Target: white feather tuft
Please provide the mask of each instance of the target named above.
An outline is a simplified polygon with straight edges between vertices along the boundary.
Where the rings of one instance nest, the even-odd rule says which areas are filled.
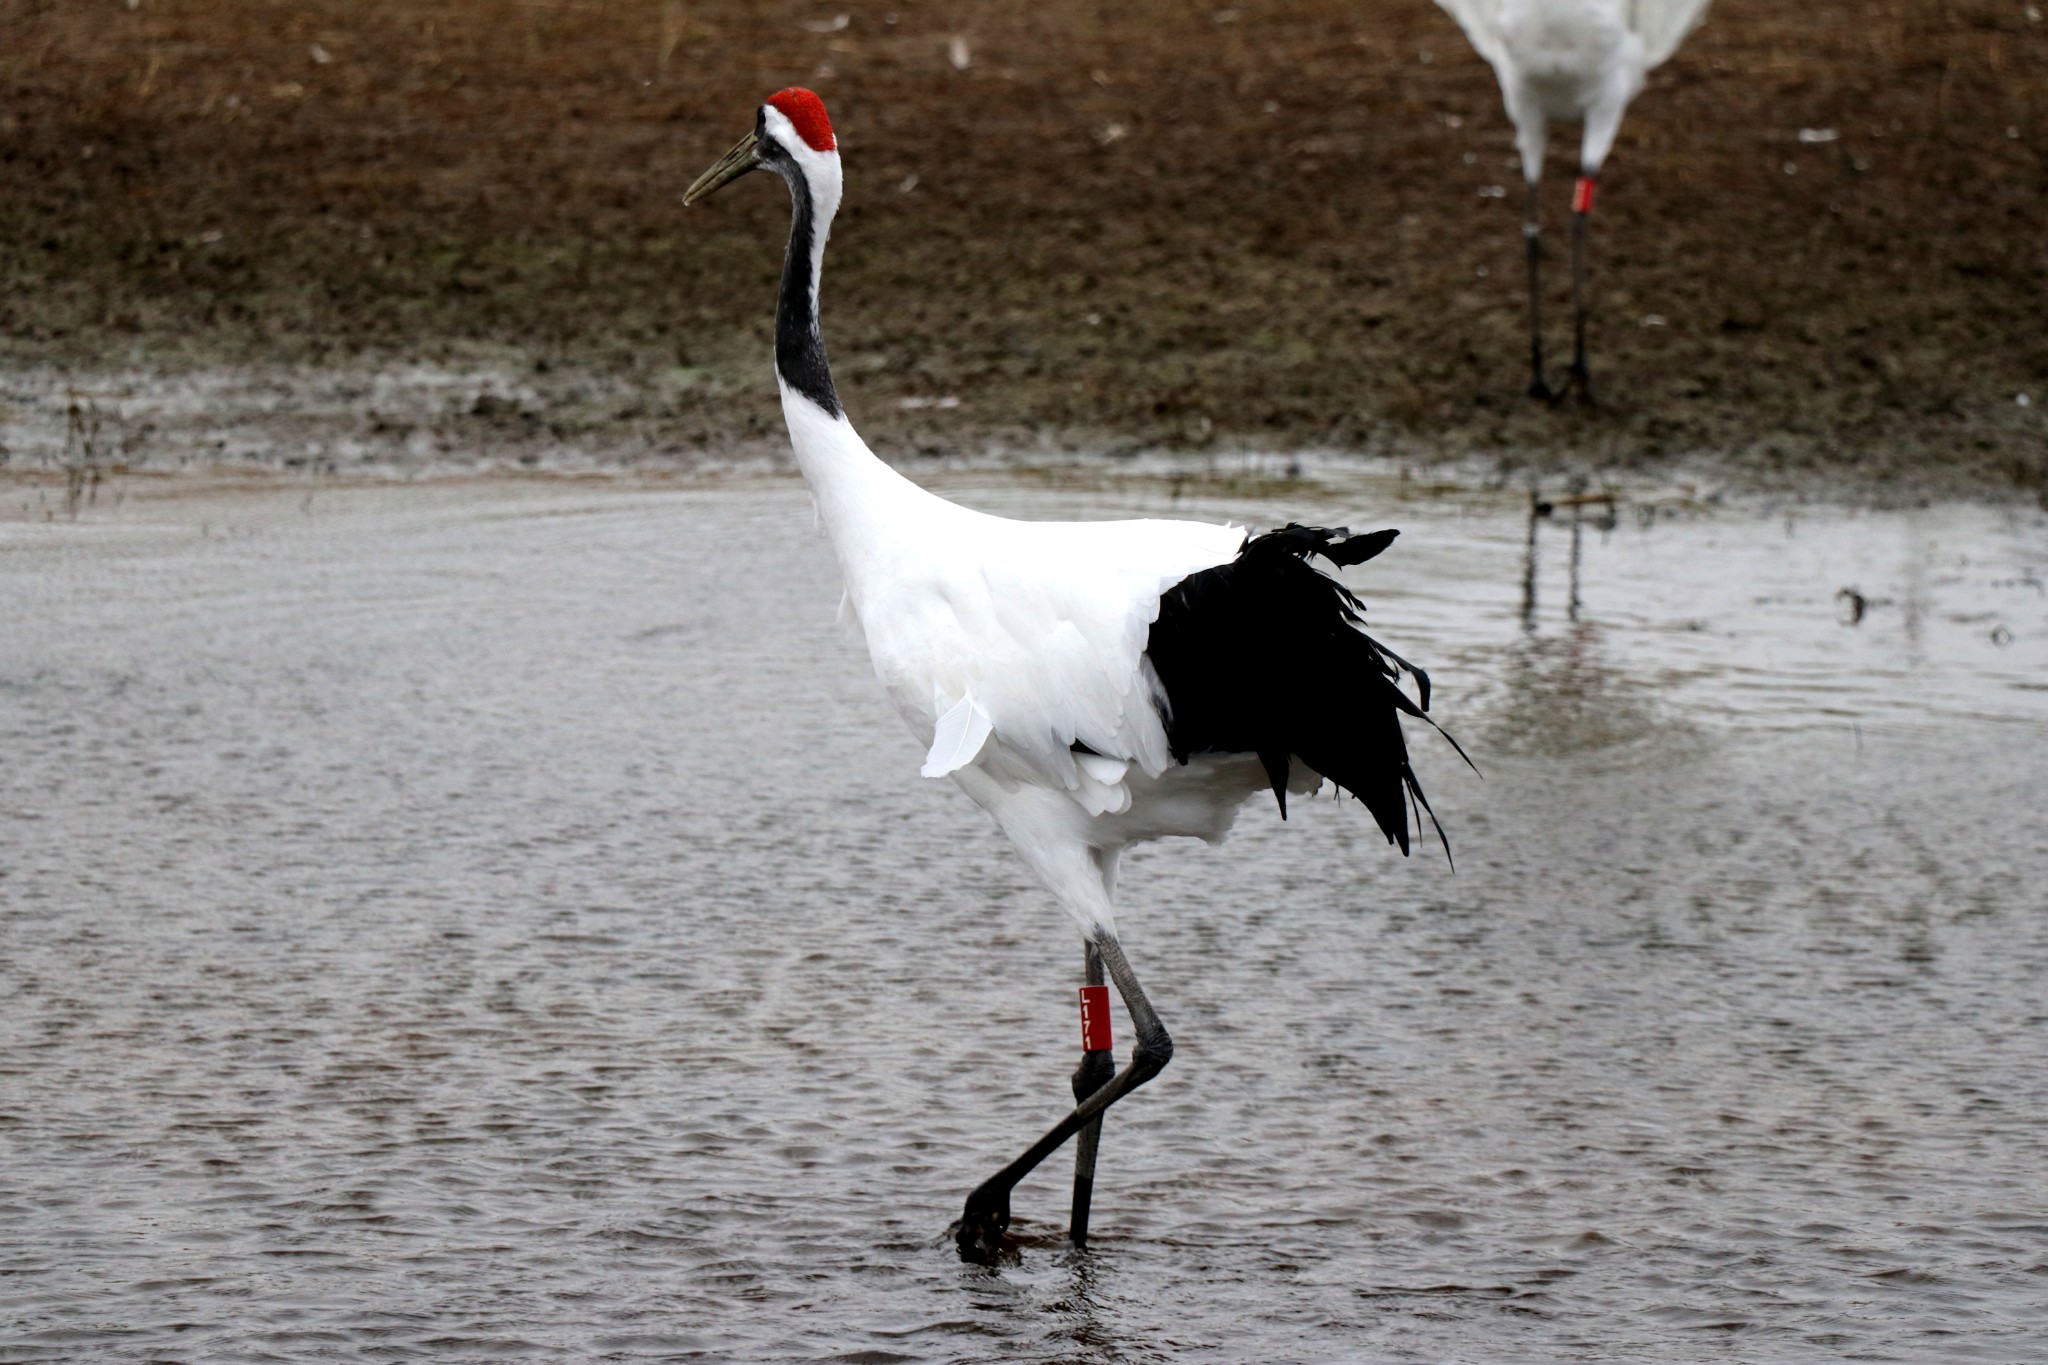
[[[969,693],[939,716],[934,741],[920,773],[927,778],[944,777],[975,762],[994,730],[994,721]],[[943,696],[935,691],[934,698],[935,710],[944,704]]]

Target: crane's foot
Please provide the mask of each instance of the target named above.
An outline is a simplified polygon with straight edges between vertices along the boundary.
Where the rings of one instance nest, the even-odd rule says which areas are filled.
[[[961,1218],[952,1230],[956,1246],[963,1261],[983,1265],[994,1265],[1004,1250],[1004,1234],[1011,1220],[1009,1190],[992,1190],[984,1186],[975,1190],[968,1198]]]
[[[1560,395],[1551,389],[1539,373],[1533,377],[1527,393],[1532,400],[1555,405],[1560,399]]]
[[[1595,408],[1599,406],[1595,397],[1590,373],[1583,365],[1574,364],[1568,371],[1564,386],[1548,392],[1547,401],[1552,408],[1562,407],[1568,400],[1575,398],[1582,407]]]
[[[1583,361],[1573,363],[1570,368],[1565,389],[1559,396],[1559,402],[1566,396],[1576,394],[1580,402],[1587,407],[1599,407],[1595,394],[1590,371]]]

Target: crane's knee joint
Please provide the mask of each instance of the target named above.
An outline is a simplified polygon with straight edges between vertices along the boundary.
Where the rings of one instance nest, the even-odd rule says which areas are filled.
[[[1173,1056],[1174,1044],[1162,1026],[1142,1034],[1132,1056],[1130,1065],[1134,1084],[1141,1084],[1155,1076],[1167,1066]]]

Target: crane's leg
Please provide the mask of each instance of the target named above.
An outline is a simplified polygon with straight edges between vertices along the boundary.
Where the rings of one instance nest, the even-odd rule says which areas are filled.
[[[1084,1002],[1084,1059],[1073,1074],[1072,1087],[1077,1104],[1088,1099],[1114,1076],[1115,1068],[1107,1012],[1104,965],[1099,947],[1091,941],[1086,947]],[[1076,1248],[1086,1245],[1097,1152],[1102,1126],[1100,1113],[1080,1130],[1076,1146],[1075,1173],[1070,1222],[1070,1240]]]
[[[1597,181],[1592,175],[1581,175],[1575,187],[1573,210],[1573,251],[1572,282],[1575,319],[1575,351],[1568,378],[1566,392],[1577,389],[1583,401],[1590,405],[1595,399],[1587,358],[1586,337],[1587,314],[1586,293],[1586,241],[1590,216],[1593,208]]]
[[[1544,378],[1540,318],[1540,265],[1541,259],[1540,192],[1539,181],[1528,181],[1523,232],[1526,250],[1529,300],[1528,305],[1532,375],[1529,397],[1543,401],[1554,401],[1555,396]]]
[[[1010,1194],[1014,1187],[1051,1154],[1121,1098],[1159,1073],[1172,1058],[1173,1043],[1137,980],[1116,937],[1100,932],[1091,940],[1129,1012],[1138,1038],[1129,1064],[1100,1087],[1014,1161],[976,1188],[970,1195],[953,1234],[962,1259],[984,1264],[993,1263],[1000,1251],[1001,1236],[1010,1220]]]

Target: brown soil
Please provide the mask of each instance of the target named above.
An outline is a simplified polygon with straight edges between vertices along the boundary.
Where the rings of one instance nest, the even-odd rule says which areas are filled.
[[[1046,447],[1323,447],[1601,465],[1715,458],[1764,477],[1841,470],[1923,487],[2041,487],[2048,399],[2048,26],[2017,0],[1725,0],[1634,105],[1603,180],[1593,253],[1598,411],[1539,408],[1524,397],[1519,201],[1510,138],[1491,73],[1429,0],[1245,0],[851,5],[851,0],[9,0],[0,18],[0,360],[20,373],[486,356],[533,379],[522,410],[477,415],[547,433],[551,395],[587,381],[630,396],[605,419],[653,421],[679,451],[770,439],[780,427],[765,359],[786,199],[763,177],[684,213],[677,192],[747,127],[762,95],[800,81],[826,96],[843,143],[849,186],[826,277],[827,339],[854,420],[885,453]],[[1556,137],[1548,213],[1562,228],[1574,136]],[[1567,345],[1562,232],[1553,233],[1553,353]]]

